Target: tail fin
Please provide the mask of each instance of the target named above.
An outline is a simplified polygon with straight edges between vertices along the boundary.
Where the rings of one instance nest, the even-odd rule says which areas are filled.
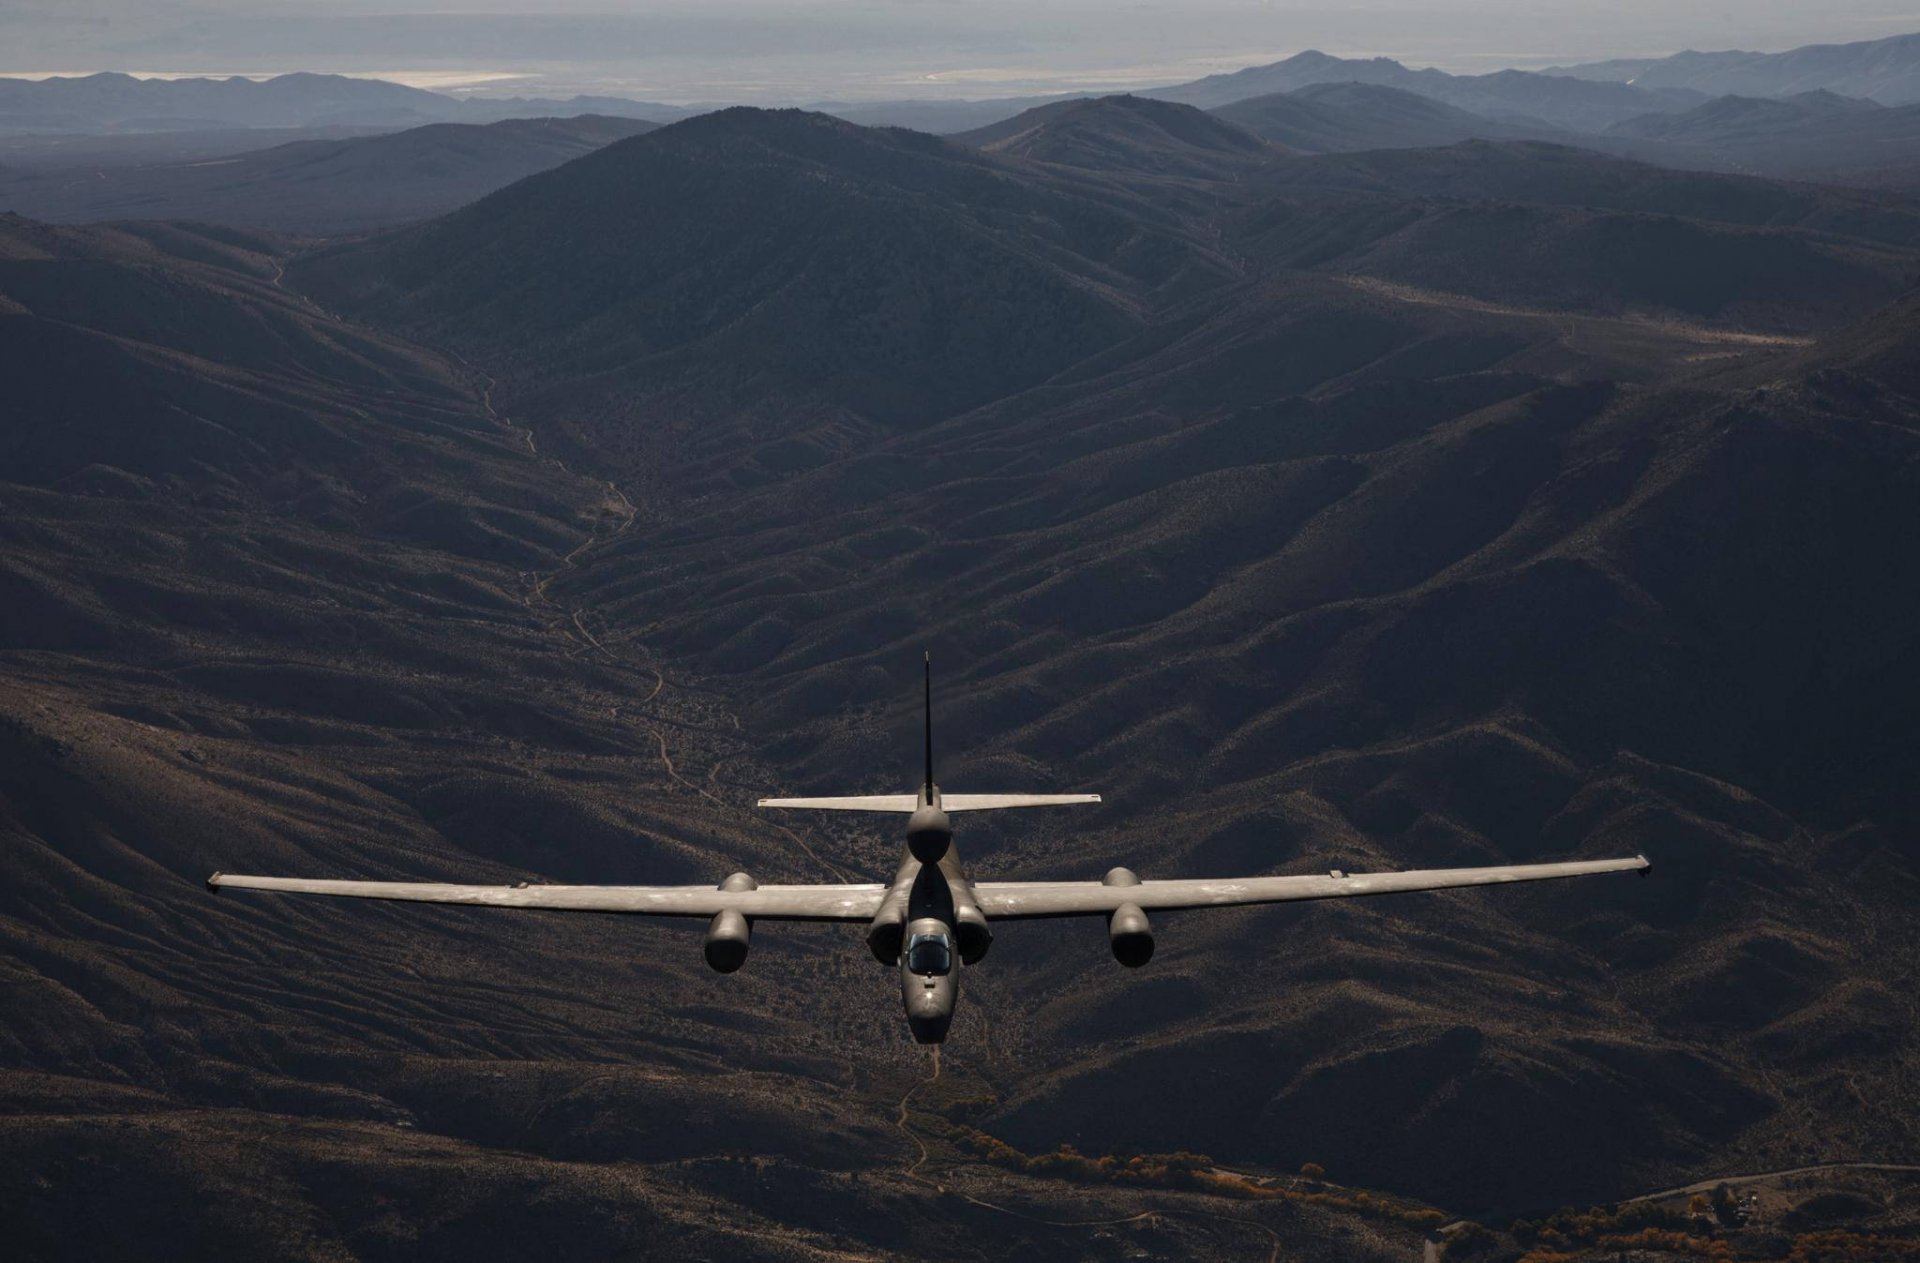
[[[760,807],[911,813],[923,804],[931,802],[935,793],[932,733],[930,652],[923,655],[924,673],[924,782],[919,794],[873,795],[834,797],[759,799]],[[960,794],[943,796],[941,805],[947,812],[1098,803],[1102,800],[1098,794]]]

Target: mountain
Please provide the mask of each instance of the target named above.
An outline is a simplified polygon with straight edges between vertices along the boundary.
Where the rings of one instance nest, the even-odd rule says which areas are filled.
[[[1728,170],[1870,187],[1920,187],[1920,105],[1886,107],[1821,91],[1782,98],[1722,97],[1685,112],[1626,120],[1588,142],[1672,166],[1704,170]]]
[[[762,445],[770,469],[809,464],[883,429],[921,424],[1041,380],[1138,331],[1153,309],[1219,286],[1235,265],[1173,215],[1040,174],[1015,179],[1003,162],[919,133],[863,129],[816,113],[739,109],[707,115],[620,143],[509,188],[431,225],[312,260],[301,273],[331,304],[513,358],[516,387],[578,394],[603,438],[691,432],[720,460]]]
[[[119,73],[102,73],[82,77],[0,81],[0,131],[150,131],[203,130],[217,126],[278,127],[341,125],[410,126],[443,118],[458,105],[445,96],[388,82],[320,74],[288,74],[261,81],[237,77],[225,79],[142,79]]]
[[[1556,130],[1540,124],[1533,127],[1485,118],[1415,93],[1380,85],[1348,82],[1320,84],[1236,102],[1213,110],[1213,114],[1273,142],[1304,153],[1319,153],[1451,145],[1469,139],[1507,139],[1551,135]]]
[[[824,113],[865,127],[901,127],[938,135],[950,135],[977,130],[1003,122],[1025,112],[1086,98],[1079,94],[1056,94],[1044,96],[977,100],[948,100],[808,103],[804,108],[812,112]]]
[[[1659,853],[1655,880],[1603,891],[1179,920],[1163,937],[1166,973],[1151,991],[1106,970],[1084,928],[1040,927],[994,963],[993,1030],[1023,1032],[1017,1082],[979,1124],[1028,1150],[1066,1139],[1086,1153],[1124,1153],[1175,1130],[1207,1151],[1282,1170],[1309,1159],[1448,1204],[1517,1207],[1615,1195],[1708,1154],[1741,1154],[1750,1169],[1860,1146],[1912,1153],[1910,1111],[1836,1112],[1843,1065],[1874,1076],[1864,1100],[1891,1100],[1914,1010],[1895,998],[1912,959],[1879,947],[1912,919],[1914,798],[1897,768],[1913,754],[1912,586],[1883,582],[1915,527],[1914,309],[1890,317],[1879,358],[1796,356],[1797,338],[1533,309],[1284,273],[1033,389],[740,495],[686,503],[610,548],[566,589],[659,652],[749,689],[748,724],[803,790],[841,783],[885,762],[910,717],[898,702],[908,643],[962,666],[947,689],[948,783],[1110,787],[1126,809],[1086,825],[969,829],[974,863],[998,874],[1095,873],[1123,860],[1157,872],[1354,870],[1553,854]],[[1781,1106],[1810,1093],[1836,1104],[1811,1113]],[[1803,762],[1809,732],[1833,754]]]
[[[154,165],[100,166],[79,179],[66,167],[0,173],[0,205],[52,223],[121,219],[181,219],[315,235],[363,231],[444,213],[504,186],[655,126],[642,121],[583,116],[565,119],[515,120],[488,125],[440,124],[370,137],[298,142],[221,159]]]
[[[1705,145],[1774,142],[1780,135],[1839,118],[1853,119],[1886,112],[1874,102],[1850,98],[1821,90],[1783,98],[1720,97],[1687,111],[1648,115],[1622,121],[1608,130],[1612,134]]]
[[[1652,112],[1686,109],[1704,98],[1686,88],[1653,90],[1634,85],[1508,70],[1475,76],[1455,76],[1432,68],[1416,71],[1388,58],[1344,59],[1311,50],[1277,63],[1216,75],[1173,87],[1153,90],[1144,94],[1214,110],[1241,101],[1328,83],[1354,83],[1399,88],[1487,118],[1529,125],[1547,124],[1579,131],[1597,131],[1623,119]]]
[[[1033,109],[989,127],[953,136],[952,141],[998,155],[1100,171],[1123,171],[1210,180],[1225,179],[1271,160],[1279,152],[1248,131],[1189,106],[1124,95],[1057,103]]]
[[[1571,147],[1530,142],[1469,142],[1440,149],[1316,156],[1275,167],[1264,176],[1266,188],[1364,193],[1428,205],[1436,203],[1529,204],[1691,220],[1750,228],[1793,229],[1812,240],[1848,239],[1906,250],[1920,243],[1920,212],[1906,197],[1713,173],[1678,171]]]
[[[726,111],[620,141],[429,222],[317,247],[219,226],[0,224],[0,1222],[28,1258],[934,1257],[1293,1257],[1318,1263],[1570,1253],[1897,1258],[1917,1222],[1899,1172],[1814,1172],[1767,1183],[1764,1221],[1699,1231],[1683,1193],[1628,1205],[1646,1191],[1827,1162],[1920,1160],[1912,1083],[1920,932],[1920,636],[1920,233],[1907,198],[1655,168],[1559,146],[1511,142],[1281,158],[1224,185],[1020,159],[797,112]],[[701,964],[697,925],[209,895],[208,871],[611,883],[886,879],[899,839],[861,819],[778,821],[750,807],[764,793],[892,790],[913,773],[922,650],[934,655],[942,784],[1105,792],[1088,814],[966,822],[959,842],[980,877],[1309,873],[1648,853],[1650,879],[1166,916],[1147,970],[1116,967],[1098,921],[1003,925],[936,1063],[900,1029],[894,980],[849,928],[760,924],[748,968],[722,979]],[[1427,1237],[1467,1214],[1517,1231]]]
[[[1780,53],[1684,51],[1665,58],[1609,61],[1556,68],[1545,73],[1609,82],[1631,83],[1653,90],[1679,89],[1716,96],[1783,97],[1821,90],[1893,105],[1920,103],[1920,34],[1906,34],[1870,41],[1833,45],[1811,45]]]
[[[761,935],[755,973],[716,993],[691,935],[625,918],[539,918],[519,925],[330,907],[277,909],[209,896],[205,871],[228,864],[519,878],[534,869],[584,880],[703,880],[715,860],[801,881],[869,861],[831,853],[825,864],[741,804],[733,776],[766,776],[708,685],[607,643],[554,588],[593,551],[632,531],[646,510],[541,453],[536,436],[492,407],[485,378],[446,356],[334,318],[281,287],[273,242],[244,232],[162,226],[62,229],[0,216],[0,366],[10,385],[0,421],[0,837],[4,837],[0,990],[0,1207],[16,1250],[33,1257],[510,1258],[556,1244],[588,1256],[682,1254],[774,1261],[820,1251],[965,1257],[1083,1249],[1082,1217],[1124,1220],[1141,1248],[1211,1261],[1243,1257],[1250,1227],[1172,1187],[1093,1187],[1001,1171],[1005,1192],[968,1182],[984,1205],[932,1195],[900,1148],[983,1085],[959,1067],[896,1127],[896,1102],[923,1078],[923,1054],[900,1036],[854,936],[818,928]],[[1259,1234],[1306,1258],[1332,1240],[1348,1258],[1388,1263],[1418,1249],[1418,1228],[1305,1203]],[[1002,1214],[989,1197],[1009,1197],[1052,1226]]]
[[[0,133],[70,133],[202,131],[225,127],[270,128],[343,126],[401,128],[441,121],[491,122],[507,118],[592,113],[668,121],[687,114],[677,107],[596,97],[565,102],[531,99],[461,99],[385,81],[324,74],[295,73],[257,81],[241,77],[223,78],[143,79],[115,72],[78,77],[57,77],[40,80],[0,80]]]

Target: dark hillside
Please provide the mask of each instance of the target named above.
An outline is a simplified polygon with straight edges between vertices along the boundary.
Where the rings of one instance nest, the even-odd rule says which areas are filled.
[[[716,984],[699,959],[697,929],[589,916],[513,920],[429,910],[214,899],[201,884],[214,867],[515,881],[703,882],[742,866],[775,881],[879,873],[892,860],[881,838],[813,845],[744,806],[775,784],[720,692],[614,640],[595,612],[560,599],[556,585],[637,521],[625,497],[538,454],[532,436],[493,411],[480,382],[434,353],[329,317],[273,284],[278,263],[261,237],[170,228],[84,230],[0,222],[0,347],[11,347],[0,471],[0,824],[7,880],[0,882],[0,1218],[31,1257],[510,1258],[560,1243],[580,1253],[716,1252],[774,1260],[823,1251],[961,1257],[1083,1247],[1078,1217],[1124,1221],[1142,1247],[1183,1258],[1238,1258],[1254,1234],[1385,1263],[1417,1247],[1411,1228],[1303,1206],[1263,1227],[1171,1189],[1088,1189],[987,1171],[973,1187],[1060,1223],[1038,1226],[975,1203],[921,1196],[898,1103],[925,1069],[886,1003],[892,987],[848,932],[798,928],[760,935],[754,973]],[[983,983],[968,1028],[982,1033],[994,1000]],[[992,1089],[957,1065],[945,1080],[975,1094]]]
[[[1211,1149],[1282,1167],[1318,1154],[1442,1201],[1554,1202],[1574,1188],[1627,1187],[1700,1151],[1772,1156],[1858,1147],[1912,1151],[1912,1119],[1903,1113],[1793,1112],[1795,1094],[1835,1092],[1840,1063],[1892,1094],[1915,1013],[1897,994],[1913,962],[1884,946],[1905,922],[1919,804],[1893,769],[1920,754],[1899,718],[1914,704],[1914,604],[1904,541],[1916,533],[1916,398],[1884,376],[1914,335],[1910,314],[1883,318],[1865,351],[1815,363],[1773,356],[1724,388],[1567,387],[1621,331],[1604,323],[1428,308],[1292,284],[1069,379],[618,544],[579,591],[648,642],[765,691],[752,722],[806,787],[843,784],[886,756],[908,640],[954,662],[951,783],[1096,787],[1127,807],[1091,829],[975,827],[992,872],[1092,874],[1121,861],[1168,873],[1417,866],[1563,854],[1658,853],[1656,881],[1597,892],[1175,920],[1167,992],[1107,972],[1083,932],[1035,927],[1005,962],[1026,1002],[1030,1061],[1000,1123],[1027,1144],[1058,1136],[1102,1152],[1176,1125]],[[1196,1064],[1211,1067],[1232,1093],[1172,1090]],[[1155,1102],[1118,1120],[1096,1100]],[[1255,942],[1255,977],[1225,977]],[[1848,400],[1879,391],[1869,423]]]
[[[1898,199],[1672,172],[1526,143],[1283,159],[1238,183],[1068,167],[795,113],[733,111],[619,142],[429,223],[305,254],[234,229],[0,224],[0,833],[0,1217],[39,1253],[346,1257],[648,1255],[1412,1259],[1426,1227],[1825,1161],[1920,1162],[1915,708],[1920,706],[1920,381],[1911,207]],[[702,966],[696,925],[208,896],[207,871],[621,883],[883,878],[899,839],[863,818],[774,819],[747,806],[766,792],[892,792],[912,773],[921,649],[937,662],[939,780],[957,790],[1098,790],[1096,809],[963,818],[959,845],[979,877],[1321,873],[1647,853],[1652,878],[1162,916],[1152,965],[1122,971],[1094,921],[1001,926],[937,1063],[906,1040],[895,979],[849,929],[762,924],[748,969],[723,979]],[[1785,1230],[1742,1251],[1785,1258]]]
[[[222,158],[185,162],[137,162],[124,158],[80,175],[65,167],[0,173],[0,204],[35,218],[57,222],[180,219],[313,235],[330,235],[369,230],[443,214],[521,178],[551,168],[617,140],[651,130],[656,125],[638,120],[584,116],[575,118],[515,120],[486,125],[442,123],[379,136],[303,141]]]
[[[1095,99],[1077,100],[1037,108],[992,126],[952,136],[950,140],[995,154],[1100,171],[1124,171],[1212,180],[1229,179],[1282,153],[1232,122],[1224,122],[1192,107],[1133,96],[1113,96]]]
[[[657,459],[644,446],[673,435],[719,452],[762,444],[768,472],[819,461],[874,431],[921,424],[1035,383],[1139,330],[1156,306],[1218,286],[1235,268],[1170,214],[1035,176],[1017,177],[1001,164],[927,135],[861,129],[823,115],[730,109],[618,144],[422,228],[310,262],[300,276],[330,300],[493,356],[513,369],[516,387],[562,396],[589,446],[633,469]]]
[[[1527,203],[1673,216],[1748,227],[1794,228],[1907,248],[1920,244],[1920,207],[1904,197],[1713,173],[1677,171],[1570,147],[1529,142],[1471,143],[1412,152],[1329,155],[1276,166],[1266,177],[1275,188],[1337,189],[1421,199]]]
[[[1544,124],[1533,125],[1489,119],[1400,88],[1355,82],[1318,84],[1232,103],[1215,109],[1213,113],[1277,144],[1308,154],[1453,145],[1471,139],[1495,140],[1543,136],[1556,130]]]

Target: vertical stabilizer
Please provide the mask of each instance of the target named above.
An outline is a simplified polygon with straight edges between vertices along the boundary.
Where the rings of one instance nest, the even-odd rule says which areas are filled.
[[[924,769],[923,796],[930,802],[934,791],[933,750],[931,712],[931,678],[930,651],[923,654],[924,662],[924,752],[925,760]]]

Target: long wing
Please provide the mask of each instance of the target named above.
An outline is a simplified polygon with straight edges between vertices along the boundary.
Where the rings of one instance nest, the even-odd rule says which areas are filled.
[[[1134,885],[1109,885],[1099,882],[981,882],[972,887],[978,907],[989,920],[1108,914],[1129,903],[1145,910],[1170,910],[1300,901],[1503,884],[1632,871],[1647,873],[1652,865],[1643,855],[1627,859],[1382,873],[1254,877],[1234,880],[1147,880]]]
[[[758,800],[758,806],[764,808],[780,808],[826,810],[894,812],[909,814],[916,810],[919,800],[915,794],[767,799]]]
[[[1099,794],[1015,794],[942,794],[941,805],[948,812],[1086,804],[1096,804],[1102,801]]]
[[[884,885],[776,885],[732,892],[709,886],[464,885],[440,883],[333,880],[214,874],[206,884],[213,891],[239,889],[286,893],[477,906],[698,917],[710,917],[724,910],[735,910],[748,917],[769,920],[866,922],[874,917],[890,890]]]
[[[942,794],[941,807],[948,812],[1098,803],[1102,800],[1098,794]],[[866,796],[762,799],[757,804],[764,808],[775,808],[912,813],[917,807],[920,799],[912,794]]]

